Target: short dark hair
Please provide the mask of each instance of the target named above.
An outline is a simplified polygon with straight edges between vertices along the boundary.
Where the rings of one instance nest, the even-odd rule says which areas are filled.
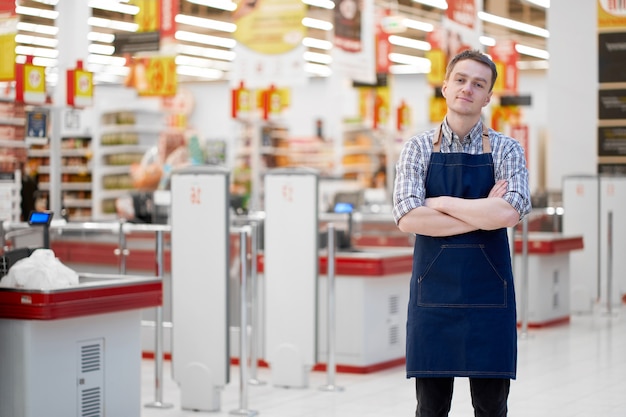
[[[457,63],[464,60],[470,59],[483,64],[487,66],[491,69],[492,75],[491,85],[490,86],[489,91],[493,90],[497,77],[497,71],[496,67],[494,63],[489,57],[489,56],[476,49],[466,49],[459,53],[451,59],[447,66],[445,78],[447,80],[454,68]]]

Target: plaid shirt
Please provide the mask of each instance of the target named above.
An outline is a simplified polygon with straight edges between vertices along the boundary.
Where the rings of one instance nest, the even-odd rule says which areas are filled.
[[[432,129],[410,139],[405,143],[396,166],[396,176],[393,197],[393,208],[392,212],[396,223],[406,214],[413,209],[424,205],[425,195],[425,181],[431,154],[433,150],[432,141],[437,129]],[[488,129],[494,165],[495,181],[503,179],[508,181],[508,190],[503,197],[508,202],[518,211],[521,220],[531,209],[531,204],[526,163],[522,146],[514,139],[492,129]],[[441,152],[448,153],[457,153],[482,154],[482,123],[478,122],[462,140],[452,132],[446,121],[441,126]]]

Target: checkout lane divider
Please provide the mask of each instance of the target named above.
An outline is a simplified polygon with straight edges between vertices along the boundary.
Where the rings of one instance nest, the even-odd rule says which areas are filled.
[[[155,398],[152,402],[145,404],[145,407],[164,409],[172,408],[173,404],[163,402],[163,362],[164,358],[163,349],[163,310],[162,303],[156,307],[155,322],[155,356],[154,360],[155,366]],[[164,251],[163,234],[164,230],[160,229],[156,231],[156,275],[163,283],[164,271]]]
[[[322,385],[319,389],[323,391],[343,391],[343,387],[337,386],[335,383],[336,370],[335,351],[336,347],[335,338],[336,333],[335,324],[335,272],[336,260],[335,227],[333,223],[328,223],[327,227],[328,239],[327,247],[328,251],[327,284],[327,370],[327,381],[325,385]]]
[[[250,291],[249,297],[250,302],[249,306],[250,316],[250,332],[249,336],[250,348],[250,371],[249,384],[258,386],[265,385],[266,381],[258,380],[258,318],[259,314],[258,307],[258,272],[257,268],[258,258],[258,225],[256,221],[251,221],[250,224],[250,239],[251,243],[250,256]]]
[[[257,415],[257,411],[248,408],[248,393],[249,381],[248,373],[250,364],[248,358],[248,322],[247,317],[248,297],[247,293],[248,289],[247,256],[247,240],[250,233],[251,226],[244,226],[239,229],[240,245],[240,283],[240,308],[239,357],[239,408],[234,410],[230,411],[230,415],[248,416],[251,417]]]

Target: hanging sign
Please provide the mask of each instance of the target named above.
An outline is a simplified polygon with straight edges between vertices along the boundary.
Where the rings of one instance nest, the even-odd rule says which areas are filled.
[[[242,81],[237,89],[231,89],[231,114],[232,118],[236,118],[243,117],[249,115],[252,108],[252,96],[251,91],[244,87],[244,83]]]
[[[396,111],[396,127],[397,131],[402,132],[407,131],[411,124],[411,110],[410,106],[408,106],[404,100],[402,100]]]
[[[15,80],[15,53],[16,43],[15,39],[17,32],[17,27],[18,19],[15,13],[15,1],[8,1],[4,0],[0,2],[0,55],[3,59],[0,59],[0,81],[10,81]]]
[[[41,66],[32,65],[33,56],[29,56],[26,63],[22,64],[15,64],[16,68],[16,101],[18,102],[36,104],[43,104],[46,100],[45,75],[45,67]]]
[[[159,30],[160,24],[160,0],[134,0],[134,4],[139,7],[139,11],[134,18],[135,22],[138,26],[137,32],[155,32]]]
[[[175,56],[153,56],[151,57],[142,57],[133,59],[130,75],[126,81],[127,86],[134,87],[140,96],[172,96],[176,94],[177,90],[177,80]]]
[[[489,48],[489,52],[496,66],[499,75],[493,89],[494,93],[516,93],[518,89],[518,76],[517,63],[519,59],[519,54],[516,49],[516,42],[512,40],[499,40],[496,45]]]
[[[76,69],[71,70],[67,70],[67,104],[76,107],[83,107],[92,105],[93,101],[93,74],[83,69],[83,62],[79,60],[77,63]]]

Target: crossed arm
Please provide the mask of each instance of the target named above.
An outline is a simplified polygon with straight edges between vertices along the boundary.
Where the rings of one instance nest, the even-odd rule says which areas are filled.
[[[507,180],[498,180],[486,198],[476,199],[467,199],[444,196],[425,199],[425,205],[412,210],[401,218],[398,224],[399,229],[404,232],[415,233],[430,236],[451,236],[477,230],[493,230],[505,227],[515,226],[519,221],[519,213],[502,197],[507,190]]]

